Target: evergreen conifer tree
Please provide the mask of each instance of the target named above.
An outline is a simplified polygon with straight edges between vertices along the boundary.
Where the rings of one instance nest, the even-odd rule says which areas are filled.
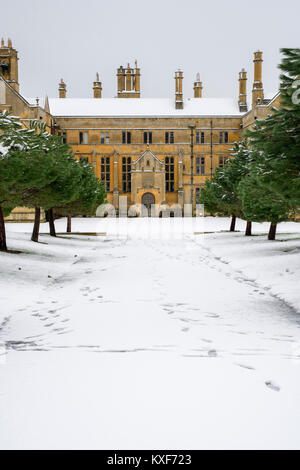
[[[61,215],[67,216],[67,232],[71,232],[71,217],[77,215],[94,215],[97,207],[104,202],[106,194],[103,184],[98,179],[95,174],[92,166],[86,162],[79,162],[81,169],[81,179],[78,187],[79,191],[75,199],[63,205],[56,207],[55,211]]]

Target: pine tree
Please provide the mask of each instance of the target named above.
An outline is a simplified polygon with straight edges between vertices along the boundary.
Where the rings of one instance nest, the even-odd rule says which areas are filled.
[[[242,201],[245,214],[257,221],[271,221],[268,238],[271,240],[275,239],[277,223],[288,219],[300,206],[300,90],[300,83],[298,79],[300,72],[300,49],[282,49],[281,52],[285,55],[279,68],[284,72],[281,76],[281,109],[273,109],[272,114],[262,121],[257,121],[254,130],[247,132],[248,142],[252,156],[250,175],[240,182],[239,191]]]
[[[50,207],[48,207],[49,203],[53,204],[52,200],[54,196],[57,181],[59,183],[56,196],[54,202],[58,200],[65,201],[72,197],[70,186],[76,193],[78,189],[74,187],[78,182],[78,178],[77,163],[74,159],[69,146],[63,144],[59,138],[41,131],[40,126],[38,126],[37,138],[41,159],[39,167],[40,174],[43,179],[43,184],[26,195],[23,199],[24,205],[35,208],[35,218],[32,235],[32,240],[37,242],[39,237],[40,215],[41,207],[52,212]],[[67,181],[67,184],[63,182],[65,175],[69,175],[71,167],[75,165],[76,171],[76,181]],[[55,236],[54,220],[50,218],[50,230],[52,235]]]
[[[74,159],[73,154],[62,152],[58,155],[56,168],[57,172],[55,180],[48,184],[43,189],[38,195],[39,206],[48,212],[50,235],[54,237],[56,236],[54,217],[54,208],[57,207],[62,206],[77,199],[80,191],[80,188],[82,169],[78,161]]]
[[[86,162],[79,162],[81,169],[81,178],[80,183],[78,186],[79,191],[75,199],[61,206],[56,207],[55,210],[58,214],[67,216],[67,232],[71,232],[71,217],[77,215],[91,215],[95,214],[96,208],[104,202],[106,194],[103,184],[98,180],[91,165]]]
[[[246,217],[250,220],[258,222],[270,221],[270,228],[268,236],[268,240],[275,240],[277,224],[282,221],[288,220],[289,216],[289,206],[283,199],[280,194],[268,189],[257,173],[257,169],[253,167],[252,172],[241,181],[239,189],[240,195],[242,201],[243,211]]]
[[[9,116],[7,112],[0,113],[0,211],[0,249],[7,250],[4,219],[4,215],[8,215],[11,210],[18,205],[22,205],[22,198],[27,192],[32,190],[40,185],[41,179],[37,165],[38,151],[35,144],[34,130],[23,129],[17,118]]]
[[[0,249],[7,250],[5,231],[4,218],[15,206],[22,205],[36,208],[36,215],[32,239],[37,241],[40,216],[40,207],[51,210],[55,205],[66,203],[76,198],[79,191],[78,186],[80,179],[81,169],[71,153],[69,147],[61,143],[58,137],[52,136],[47,133],[44,126],[31,122],[29,128],[23,128],[16,118],[11,117],[6,113],[0,114],[0,161]],[[51,234],[55,235],[54,221],[52,219]]]
[[[256,154],[257,164],[257,168],[261,181],[261,185],[265,185],[268,191],[276,193],[275,200],[280,193],[283,202],[289,206],[291,211],[299,209],[300,205],[300,49],[280,49],[284,56],[280,68],[282,72],[281,77],[280,95],[281,103],[280,109],[273,109],[271,115],[266,119],[262,121],[257,121],[254,130],[247,133],[249,140],[249,144]]]
[[[204,188],[201,193],[200,200],[204,205],[206,211],[214,213],[220,213],[226,216],[231,216],[231,220],[230,231],[235,231],[236,217],[246,219],[242,209],[242,203],[238,191],[238,186],[240,182],[248,173],[251,160],[251,154],[248,150],[246,140],[235,144],[232,153],[233,158],[229,160],[225,166],[217,169],[212,179],[207,181]],[[251,235],[251,222],[247,220],[246,235]]]

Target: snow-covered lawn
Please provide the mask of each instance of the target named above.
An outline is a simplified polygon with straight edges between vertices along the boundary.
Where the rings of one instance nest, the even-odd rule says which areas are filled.
[[[254,224],[253,237],[244,237],[242,232],[228,233],[229,220],[220,218],[206,218],[200,220],[154,219],[149,227],[147,219],[121,220],[77,219],[73,220],[73,232],[84,232],[91,235],[60,235],[55,239],[43,234],[38,245],[30,242],[31,224],[11,224],[7,226],[9,249],[20,250],[20,254],[0,254],[0,448],[109,448],[113,449],[290,448],[300,448],[300,298],[299,279],[300,223],[279,224],[278,241],[270,242],[265,239],[269,224]],[[66,220],[56,221],[57,232],[64,232]],[[238,221],[237,230],[244,230],[244,222]]]

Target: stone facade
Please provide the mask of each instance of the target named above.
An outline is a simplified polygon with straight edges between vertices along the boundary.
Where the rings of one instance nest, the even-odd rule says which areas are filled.
[[[169,187],[170,191],[164,192],[160,184],[160,193],[165,195],[164,202],[171,204],[178,201],[178,191],[183,191],[183,199],[186,203],[190,202],[190,180],[191,174],[190,143],[190,125],[195,124],[194,143],[197,139],[201,142],[194,144],[194,182],[195,190],[203,185],[206,178],[211,176],[217,167],[224,164],[226,159],[230,157],[230,150],[234,142],[241,138],[241,117],[190,118],[73,118],[55,118],[56,125],[66,140],[72,147],[77,158],[85,158],[93,165],[97,176],[105,181],[107,185],[107,197],[109,202],[113,204],[113,193],[117,190],[120,194],[126,193],[130,202],[136,203],[138,196],[136,188],[140,187],[140,182],[133,181],[138,177],[136,173],[132,172],[132,182],[130,192],[123,190],[124,171],[122,163],[124,158],[130,158],[134,170],[134,164],[146,150],[148,144],[152,153],[164,164],[166,158],[172,158],[174,167],[171,173],[174,185]],[[102,158],[109,159],[110,172],[109,181],[103,171]],[[124,133],[130,132],[131,143],[122,143],[122,134]],[[151,144],[144,143],[144,132],[152,134]],[[166,143],[166,133],[173,133],[174,143]],[[79,144],[80,133],[87,133],[86,143]],[[225,132],[229,133],[227,142],[220,143],[220,135],[222,132],[225,140]],[[108,137],[109,143],[105,140],[101,145],[101,134],[104,134],[104,140]]]
[[[96,174],[106,186],[108,202],[118,207],[119,196],[127,196],[129,205],[152,201],[158,204],[183,204],[190,203],[193,194],[193,205],[197,200],[198,194],[206,179],[211,177],[219,166],[223,166],[230,157],[230,152],[234,142],[238,141],[242,138],[244,130],[252,127],[256,119],[262,119],[272,112],[272,108],[280,106],[280,94],[276,95],[273,99],[265,99],[262,82],[262,53],[258,50],[254,55],[254,80],[251,100],[247,99],[246,92],[247,73],[243,68],[239,75],[239,92],[233,101],[203,97],[203,86],[198,73],[194,85],[194,97],[190,99],[183,99],[183,71],[175,72],[175,91],[173,100],[144,100],[140,98],[140,70],[136,63],[134,68],[120,66],[117,71],[117,99],[102,99],[102,85],[98,74],[93,85],[93,100],[79,100],[67,98],[67,86],[62,79],[59,84],[59,99],[46,99],[44,103],[33,102],[24,98],[18,91],[15,78],[9,75],[7,67],[0,69],[0,110],[7,109],[14,114],[20,116],[22,120],[35,119],[46,123],[50,132],[60,135],[63,140],[71,146],[77,159],[86,159],[93,165]],[[16,51],[3,45],[0,49],[0,64],[10,53],[13,59],[18,56]],[[191,158],[191,138],[193,142],[193,158]]]

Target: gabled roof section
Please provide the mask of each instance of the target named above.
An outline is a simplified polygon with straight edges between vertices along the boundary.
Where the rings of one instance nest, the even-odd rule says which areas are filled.
[[[163,162],[150,150],[149,145],[148,145],[146,150],[140,155],[138,159],[131,163],[135,165],[136,164],[143,158],[147,156],[146,155],[150,154],[153,158],[161,164],[163,164]]]
[[[264,106],[264,107],[268,106],[273,102],[275,101],[278,96],[280,96],[280,89],[279,91],[268,93],[265,94],[263,101],[259,106]],[[250,112],[252,108],[252,99],[253,98],[249,97],[248,102],[248,112]]]
[[[19,93],[14,89],[4,77],[0,76],[0,80],[2,80],[9,89],[21,100],[28,106],[30,107],[31,106],[29,102]]]

